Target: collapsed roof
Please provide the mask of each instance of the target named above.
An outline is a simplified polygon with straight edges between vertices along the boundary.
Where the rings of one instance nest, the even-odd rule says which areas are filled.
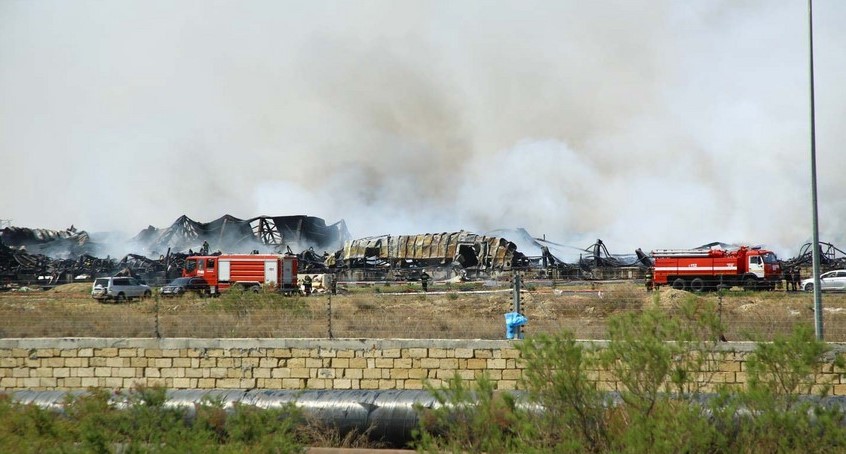
[[[220,250],[229,253],[246,253],[256,250],[263,252],[284,252],[288,249],[298,252],[312,248],[316,250],[333,251],[340,249],[350,235],[343,220],[327,226],[323,219],[304,215],[288,216],[260,216],[242,220],[228,214],[208,223],[201,223],[182,215],[170,227],[159,229],[151,226],[139,233],[132,241],[152,255],[164,254],[168,251],[184,251],[194,248],[199,251],[203,242],[207,242],[211,251]]]
[[[93,253],[96,248],[91,242],[88,233],[84,231],[79,231],[72,225],[68,229],[62,230],[34,229],[19,227],[7,227],[0,230],[0,244],[33,254],[40,254],[56,258],[76,258],[83,255]]]
[[[227,215],[208,223],[199,223],[183,215],[169,227],[162,229],[149,226],[129,241],[104,233],[93,234],[98,239],[93,242],[89,234],[72,226],[65,230],[55,230],[8,227],[0,230],[0,285],[10,282],[32,282],[46,277],[52,283],[59,279],[66,281],[126,271],[143,275],[162,273],[167,277],[177,273],[189,251],[200,252],[204,242],[208,243],[209,251],[218,250],[230,253],[248,253],[258,249],[268,252],[285,252],[289,250],[300,252],[303,258],[313,258],[304,268],[310,269],[322,264],[323,255],[313,251],[338,251],[349,238],[349,233],[343,220],[327,226],[323,219],[307,216],[261,216],[243,220]],[[132,251],[119,260],[106,255],[116,251]]]

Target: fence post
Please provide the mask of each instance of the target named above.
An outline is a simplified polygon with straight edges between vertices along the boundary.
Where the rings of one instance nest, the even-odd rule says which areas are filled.
[[[513,306],[514,312],[521,313],[521,298],[520,300],[521,279],[519,273],[515,272],[513,276]]]
[[[513,275],[513,312],[523,315],[522,307],[521,302],[521,276],[519,272],[515,271]],[[517,327],[516,335],[517,334],[516,338],[521,339],[524,337],[523,324]]]
[[[155,300],[155,335],[157,339],[161,339],[160,329],[159,308],[159,299],[158,295],[156,295]]]
[[[331,295],[332,294],[328,295],[327,309],[328,331],[328,337],[329,339],[333,339],[332,325],[332,305],[331,307],[332,301]]]
[[[719,341],[726,342],[727,340],[723,331],[724,328],[722,324],[722,313],[723,293],[723,289],[719,289],[718,292],[718,322],[720,330]]]

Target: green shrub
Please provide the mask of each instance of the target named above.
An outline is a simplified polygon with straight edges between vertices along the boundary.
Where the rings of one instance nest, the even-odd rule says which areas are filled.
[[[816,339],[812,327],[808,325],[799,325],[789,336],[777,335],[772,342],[758,342],[754,352],[748,357],[746,362],[749,393],[764,396],[783,410],[790,410],[801,395],[818,394],[826,395],[831,389],[826,383],[814,390],[820,374],[820,368],[831,349],[827,344]],[[835,357],[835,365],[843,367],[842,357]]]
[[[607,394],[598,390],[589,376],[590,371],[596,370],[596,356],[575,340],[571,333],[562,333],[557,336],[540,336],[526,339],[523,343],[517,344],[525,365],[523,382],[530,401],[545,408],[542,415],[532,418],[534,423],[529,426],[537,429],[531,434],[540,446],[547,448],[563,448],[567,451],[601,452],[611,446],[606,417],[606,410],[610,404]]]
[[[304,449],[295,430],[303,421],[293,404],[279,409],[264,410],[245,405],[236,405],[232,412],[226,412],[220,402],[207,401],[197,406],[195,417],[189,418],[185,409],[167,406],[165,389],[159,388],[138,388],[124,395],[111,396],[107,391],[93,389],[86,394],[69,397],[63,407],[63,413],[40,408],[34,405],[13,404],[8,397],[0,397],[0,452],[92,452],[96,453],[127,452],[300,452]]]
[[[823,342],[816,339],[811,325],[799,325],[789,336],[778,336],[771,342],[758,342],[754,352],[747,358],[746,367],[748,386],[734,397],[746,410],[733,442],[741,447],[754,446],[761,452],[843,452],[846,448],[846,433],[842,425],[844,417],[843,409],[837,406],[826,407],[808,400],[806,396],[825,397],[831,388],[822,375],[823,364],[830,362],[842,370],[844,362],[840,355],[829,359],[831,348]],[[829,380],[837,378],[833,374]]]
[[[13,403],[9,395],[0,395],[0,451],[7,452],[35,453],[48,451],[54,448],[56,440],[67,438],[66,433],[67,429],[57,417],[52,412],[33,405],[22,405]]]
[[[702,390],[707,390],[725,355],[718,348],[720,334],[723,330],[716,308],[712,303],[690,295],[681,301],[676,309],[669,312],[656,303],[639,313],[624,313],[612,317],[609,322],[609,345],[597,353],[599,363],[619,384],[622,403],[615,411],[612,431],[615,435],[612,444],[613,448],[630,452],[701,452],[707,450],[722,438],[721,433],[709,422],[707,413],[701,403]]]
[[[829,388],[819,383],[823,365],[832,362],[828,346],[815,340],[807,327],[800,327],[790,336],[759,344],[747,360],[748,388],[715,386],[712,379],[724,357],[717,345],[722,328],[714,306],[692,295],[671,312],[654,306],[637,313],[614,316],[610,322],[608,343],[595,346],[577,342],[571,333],[532,337],[516,344],[524,367],[521,386],[525,391],[525,402],[517,401],[515,395],[497,392],[486,377],[469,384],[456,376],[442,389],[432,389],[439,405],[431,409],[418,408],[421,423],[415,434],[415,448],[432,452],[478,452],[669,453],[846,452],[846,430],[843,426],[844,412],[840,407],[823,405],[804,396],[823,397]],[[843,359],[833,358],[834,367],[843,368]],[[618,394],[601,391],[619,385]],[[608,384],[597,387],[597,380],[604,376]]]
[[[262,452],[294,452],[302,448],[295,436],[295,427],[301,422],[297,412],[292,405],[281,409],[263,409],[253,406],[236,404],[232,415],[227,418],[225,428],[230,444],[247,448],[257,448]]]
[[[515,416],[516,403],[512,394],[496,392],[492,381],[486,376],[480,377],[472,388],[456,374],[450,381],[447,389],[436,389],[428,385],[427,389],[433,394],[438,404],[435,408],[416,407],[420,413],[421,427],[414,431],[417,449],[428,452],[481,452],[498,453],[523,452],[521,439],[517,434],[521,420]]]
[[[639,409],[646,418],[660,396],[674,393],[683,398],[694,398],[709,381],[723,357],[718,348],[720,334],[723,330],[712,304],[690,296],[681,302],[675,314],[669,314],[657,304],[638,313],[622,313],[609,318],[609,345],[599,353],[600,362],[623,386],[621,397],[632,409]]]

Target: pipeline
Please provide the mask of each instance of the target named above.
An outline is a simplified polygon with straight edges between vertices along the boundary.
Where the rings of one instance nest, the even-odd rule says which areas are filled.
[[[249,405],[265,409],[282,408],[293,403],[307,418],[336,429],[343,434],[351,432],[366,434],[371,439],[385,442],[397,446],[404,446],[412,440],[412,431],[418,427],[419,419],[415,406],[431,409],[442,406],[430,392],[421,390],[215,390],[167,390],[165,407],[183,409],[189,418],[195,414],[196,406],[205,402],[219,402],[224,410],[232,411],[236,404]],[[43,391],[28,390],[5,393],[11,395],[13,401],[25,405],[30,404],[62,413],[66,397],[84,395],[86,391],[47,390]],[[846,396],[800,396],[798,400],[830,408],[846,409]],[[530,411],[543,412],[542,407],[525,402],[526,394],[519,391],[512,391],[520,402],[518,406]],[[692,399],[708,411],[709,403],[717,395],[704,394]],[[609,392],[606,401],[608,405],[622,405],[620,393]],[[119,408],[126,405],[126,395],[113,394],[111,403]],[[740,423],[750,412],[742,406],[735,410],[735,422]],[[846,413],[842,413],[840,424],[846,428]],[[815,418],[811,410],[808,416],[812,422]]]
[[[225,410],[232,410],[235,404],[250,405],[265,409],[282,408],[289,404],[295,404],[303,413],[305,417],[337,429],[342,433],[354,432],[367,434],[372,439],[402,445],[412,440],[412,430],[418,427],[418,416],[415,408],[415,403],[425,408],[434,408],[440,405],[430,392],[419,390],[218,390],[167,390],[165,406],[184,409],[189,418],[193,416],[196,406],[204,402],[220,402]],[[11,392],[12,400],[22,404],[32,404],[59,412],[63,411],[66,397],[82,395],[85,391],[48,390],[44,391],[27,390]],[[112,395],[112,404],[120,407],[125,404],[124,397]]]

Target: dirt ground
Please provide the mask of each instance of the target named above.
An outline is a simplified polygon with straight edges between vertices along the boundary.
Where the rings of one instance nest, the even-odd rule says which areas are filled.
[[[60,286],[50,290],[12,291],[0,293],[0,337],[208,337],[245,338],[268,337],[311,338],[433,338],[500,339],[505,337],[504,314],[513,311],[512,292],[506,287],[460,286],[435,285],[433,291],[424,294],[411,284],[387,286],[380,284],[361,287],[343,286],[339,295],[320,294],[307,297],[286,297],[274,294],[228,294],[218,298],[185,297],[174,299],[154,298],[120,304],[102,304],[90,297],[90,282]],[[781,291],[763,292],[728,291],[721,295],[710,293],[696,295],[666,288],[651,293],[635,283],[528,283],[521,296],[521,310],[529,320],[524,329],[525,335],[569,330],[581,339],[602,339],[606,337],[608,316],[628,311],[638,311],[654,303],[671,312],[685,299],[692,298],[702,304],[711,303],[725,326],[727,340],[769,339],[780,333],[786,334],[797,324],[814,324],[813,294]],[[846,294],[823,294],[823,317],[825,340],[846,343]]]

